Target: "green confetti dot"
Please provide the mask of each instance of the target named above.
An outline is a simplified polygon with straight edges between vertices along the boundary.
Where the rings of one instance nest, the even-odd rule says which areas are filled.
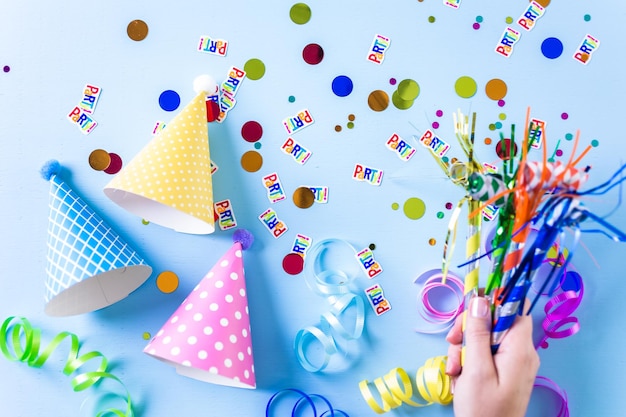
[[[477,85],[476,81],[472,78],[468,76],[459,77],[455,83],[455,90],[458,95],[463,98],[469,98],[473,97],[476,93],[477,89]]]
[[[571,133],[568,133],[565,135],[565,139],[569,141],[573,139],[573,135]]]
[[[418,97],[420,90],[419,84],[415,80],[409,79],[404,79],[398,84],[397,91],[401,99],[409,101],[414,100]]]
[[[295,102],[296,99],[295,96],[291,95],[293,96],[289,96],[288,99],[288,101],[291,103]]]
[[[265,64],[261,60],[256,58],[249,59],[244,65],[244,70],[246,73],[246,77],[252,80],[257,80],[263,77],[265,73]]]
[[[430,23],[434,23],[436,19],[435,18],[434,16],[430,16],[429,15],[428,20]]]
[[[311,9],[307,4],[303,3],[295,3],[291,8],[289,14],[291,19],[294,23],[302,25],[308,23],[311,17]]]
[[[398,210],[399,208],[399,204],[395,202],[393,204],[392,202],[391,208],[394,210]]]
[[[142,219],[142,224],[144,225],[148,225],[150,222],[148,220]]]
[[[504,113],[500,113],[499,115],[499,119],[503,121],[506,120],[506,114]]]
[[[440,211],[436,213],[438,214],[436,215],[438,219],[443,219],[444,217],[444,213]]]
[[[348,122],[347,125],[348,129],[350,129],[354,128],[354,123],[352,122]]]
[[[262,146],[260,142],[255,142],[254,146],[257,150],[261,148]]]
[[[599,145],[599,141],[594,139],[594,140],[591,141],[591,146],[594,147],[598,147]]]
[[[493,131],[496,130],[496,125],[492,123],[490,124],[489,125],[489,130]]]
[[[509,16],[507,17],[506,17],[505,21],[507,24],[511,24],[513,22],[513,18]]]
[[[149,340],[151,338],[151,334],[148,332],[144,332],[142,336],[144,340]]]
[[[425,213],[426,207],[424,201],[416,197],[413,197],[406,200],[404,204],[403,209],[404,213],[409,219],[416,220],[420,219]]]

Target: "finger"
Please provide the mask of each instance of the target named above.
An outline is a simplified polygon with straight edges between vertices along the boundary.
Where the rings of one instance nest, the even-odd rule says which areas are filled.
[[[448,333],[445,340],[452,344],[461,344],[463,336],[462,327],[462,314],[456,318],[456,319],[452,327]]]
[[[448,349],[448,354],[446,364],[446,374],[450,376],[458,376],[461,372],[461,344],[451,344]]]
[[[489,301],[483,297],[475,297],[471,299],[469,308],[467,312],[465,331],[465,361],[463,365],[463,373],[468,372],[489,376],[495,374],[496,372],[491,351],[491,309]]]

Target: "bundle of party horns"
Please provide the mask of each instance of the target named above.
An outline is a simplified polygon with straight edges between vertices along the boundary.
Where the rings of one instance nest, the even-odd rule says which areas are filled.
[[[545,143],[545,133],[540,126],[530,120],[530,110],[528,108],[520,155],[515,155],[515,126],[511,126],[511,138],[506,140],[500,132],[500,148],[505,150],[501,172],[490,172],[475,159],[474,148],[476,113],[471,120],[460,112],[454,114],[455,134],[468,161],[445,162],[436,157],[437,162],[454,184],[466,189],[466,194],[453,211],[444,244],[442,269],[445,276],[448,272],[456,238],[458,220],[464,204],[468,205],[468,237],[466,241],[466,262],[459,266],[466,269],[464,284],[464,304],[466,309],[470,299],[478,292],[479,272],[479,259],[490,254],[492,261],[485,288],[485,296],[492,301],[493,320],[492,335],[492,352],[496,353],[503,338],[514,322],[516,314],[522,314],[525,300],[539,268],[546,261],[550,248],[558,248],[557,258],[564,262],[550,262],[553,266],[530,305],[529,314],[542,294],[551,294],[557,288],[561,275],[556,270],[565,271],[571,259],[582,232],[601,233],[618,242],[626,242],[626,234],[599,216],[591,212],[582,202],[582,197],[604,194],[621,185],[626,164],[621,166],[609,180],[593,188],[581,190],[589,175],[590,167],[578,168],[584,156],[593,148],[589,146],[575,157],[581,132],[576,133],[571,155],[566,163],[547,158],[547,146],[542,146],[542,161],[532,161],[527,158],[532,144],[541,136]],[[481,215],[485,208],[496,206],[498,215],[494,236],[488,253],[480,254]],[[595,222],[599,227],[585,230],[580,225],[586,220]],[[564,251],[566,237],[573,235]]]

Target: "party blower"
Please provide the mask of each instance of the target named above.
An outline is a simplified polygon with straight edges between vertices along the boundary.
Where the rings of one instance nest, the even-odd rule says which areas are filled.
[[[253,242],[253,237],[248,231],[239,229],[233,235],[234,243],[230,250],[220,259],[188,296],[144,349],[145,353],[175,367],[178,374],[210,383],[235,387],[252,389],[256,388],[256,383],[252,347],[249,315],[242,254]]]
[[[111,305],[123,299],[145,282],[151,274],[152,270],[129,244],[125,242],[114,230],[59,177],[61,166],[57,160],[50,160],[41,169],[41,176],[50,183],[50,211],[48,228],[45,306],[45,312],[52,316],[66,316],[80,314],[100,309]]]
[[[196,97],[125,166],[104,188],[104,193],[114,202],[128,211],[146,220],[177,231],[192,234],[209,234],[215,232],[214,219],[213,194],[207,120],[207,104],[205,91],[200,91]]]

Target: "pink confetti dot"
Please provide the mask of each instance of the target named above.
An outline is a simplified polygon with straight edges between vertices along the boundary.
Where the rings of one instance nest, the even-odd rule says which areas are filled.
[[[6,65],[3,67],[3,71],[6,73],[10,72],[10,66]]]
[[[504,107],[505,105],[505,101],[501,99],[499,100],[498,101],[498,106],[500,107]]]
[[[439,123],[435,121],[435,122],[432,123],[432,128],[434,129],[438,129],[439,127]]]
[[[561,118],[564,120],[567,120],[569,116],[568,113],[564,112],[561,114]]]
[[[452,209],[453,206],[451,202],[447,202],[445,205],[445,208],[449,210]]]
[[[437,110],[436,112],[436,116],[438,117],[442,117],[443,115],[443,111],[441,110]]]
[[[391,86],[392,85],[395,85],[397,82],[398,81],[394,78],[390,78],[389,82]]]
[[[477,30],[480,29],[480,24],[477,22],[473,24],[473,29]]]
[[[556,156],[559,157],[561,157],[563,155],[563,151],[560,149],[559,148],[556,152]]]

